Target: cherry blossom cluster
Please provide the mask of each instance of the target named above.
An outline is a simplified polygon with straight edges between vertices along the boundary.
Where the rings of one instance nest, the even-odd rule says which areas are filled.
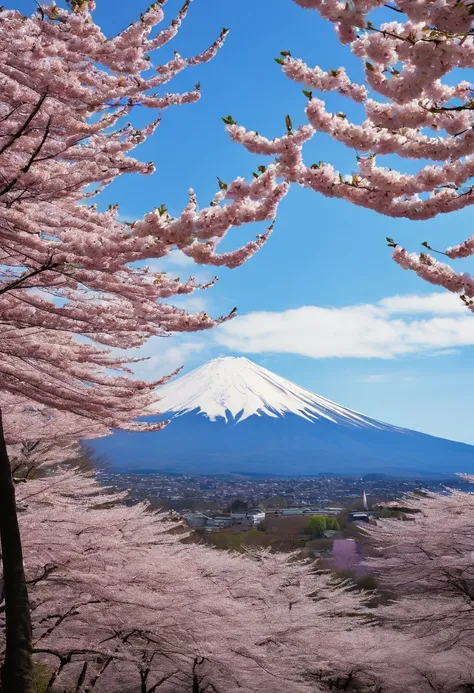
[[[48,469],[60,465],[71,465],[75,468],[84,461],[85,452],[79,441],[110,435],[110,429],[98,421],[75,415],[70,412],[51,408],[30,400],[4,393],[0,399],[0,408],[4,422],[4,435],[13,476],[15,480],[35,475],[40,470],[42,474]]]
[[[150,269],[148,264],[177,249],[198,263],[237,268],[257,251],[269,237],[278,204],[287,191],[287,183],[278,179],[274,165],[248,184],[239,178],[228,185],[219,180],[219,190],[207,208],[199,209],[193,190],[184,211],[174,219],[162,203],[136,223],[122,223],[117,204],[101,212],[94,199],[118,177],[125,173],[152,174],[153,162],[143,163],[131,156],[134,149],[154,133],[166,108],[195,102],[200,96],[199,84],[183,94],[164,90],[181,71],[209,62],[223,45],[227,29],[197,57],[185,58],[175,52],[173,59],[159,62],[158,51],[176,35],[189,10],[189,0],[168,27],[160,31],[165,0],[157,0],[131,26],[108,39],[93,20],[93,0],[69,0],[68,9],[40,4],[32,18],[0,7],[0,301],[0,536],[3,570],[2,594],[6,641],[0,676],[1,693],[32,693],[36,690],[31,654],[31,621],[12,474],[28,479],[40,462],[53,468],[57,462],[74,461],[81,453],[76,439],[103,435],[113,427],[135,431],[160,429],[164,424],[139,421],[150,404],[156,400],[156,389],[166,378],[149,383],[132,377],[134,361],[124,350],[143,345],[149,337],[208,329],[234,316],[235,311],[215,320],[203,312],[191,313],[172,304],[172,298],[210,287],[214,282],[201,285],[192,277],[184,281]],[[248,223],[270,221],[267,231],[233,252],[219,252],[218,244],[230,230]],[[155,111],[149,123],[138,130],[131,122],[137,109]]]
[[[100,486],[93,475],[70,470],[54,472],[17,486],[26,571],[31,598],[34,656],[47,674],[45,693],[72,688],[97,693],[155,693],[187,693],[191,690],[253,693],[256,688],[271,693],[321,693],[328,690],[356,690],[362,693],[458,692],[473,679],[470,650],[447,642],[456,627],[470,635],[468,609],[456,626],[454,612],[460,613],[461,603],[450,603],[438,578],[439,596],[413,601],[424,591],[429,575],[435,582],[442,568],[455,577],[468,560],[467,545],[463,537],[451,549],[441,542],[451,530],[468,521],[470,496],[455,493],[449,502],[438,497],[426,500],[434,515],[430,525],[394,521],[369,529],[381,550],[396,544],[395,557],[369,561],[370,570],[384,570],[394,588],[402,590],[401,601],[386,607],[368,608],[367,596],[291,554],[247,551],[244,555],[224,552],[190,542],[189,532],[174,513],[152,512],[146,504],[124,505],[125,495]],[[415,552],[418,544],[428,552],[438,546],[439,559],[433,565],[425,557],[426,569],[407,591],[403,586],[410,577],[408,570],[423,572],[421,549]],[[439,617],[444,640],[420,631],[422,613]]]
[[[193,190],[181,215],[173,219],[163,203],[134,223],[121,223],[118,205],[101,212],[92,199],[119,176],[126,173],[152,174],[153,162],[143,163],[131,156],[132,150],[155,132],[161,116],[137,130],[130,121],[135,109],[162,111],[171,106],[192,103],[201,97],[199,85],[182,94],[162,91],[179,72],[210,61],[221,47],[228,31],[224,30],[208,49],[189,59],[176,54],[164,64],[154,57],[175,36],[189,9],[189,0],[167,28],[159,29],[164,17],[163,2],[155,2],[139,19],[113,38],[107,38],[93,20],[94,3],[74,1],[68,10],[42,4],[31,18],[12,10],[0,10],[0,295],[1,353],[0,382],[3,391],[88,416],[121,428],[143,410],[158,383],[146,383],[124,377],[108,376],[110,372],[128,370],[127,358],[111,354],[90,343],[125,349],[141,346],[150,336],[209,329],[233,316],[213,319],[204,312],[192,313],[172,305],[170,299],[212,286],[214,281],[202,286],[192,277],[184,281],[144,266],[178,249],[198,263],[236,268],[257,252],[269,236],[273,227],[235,251],[218,253],[217,245],[231,229],[253,222],[271,222],[288,185],[278,179],[275,165],[247,184],[243,179],[223,184],[208,207],[200,209]]]
[[[473,646],[474,554],[474,525],[473,520],[474,494],[447,488],[444,493],[425,492],[407,495],[400,504],[406,509],[405,522],[398,519],[379,520],[376,525],[368,526],[364,531],[371,539],[379,557],[367,559],[368,568],[377,574],[381,586],[389,590],[392,598],[388,604],[377,607],[377,614],[384,623],[424,642],[431,655],[427,661],[420,660],[421,671],[425,666],[427,678],[434,691],[460,691],[468,689],[474,681],[474,669],[471,656]],[[470,482],[473,476],[461,475]]]
[[[370,625],[364,626],[368,618],[363,596],[345,585],[337,586],[328,574],[314,575],[311,565],[290,555],[266,553],[231,554],[188,542],[186,529],[172,515],[151,512],[145,504],[123,505],[124,495],[108,492],[90,476],[68,471],[18,485],[18,499],[32,609],[34,654],[49,674],[46,692],[83,685],[82,690],[107,693],[136,692],[186,693],[192,690],[252,693],[256,691],[306,693],[326,690],[330,680],[345,682],[351,672],[359,668],[360,647],[352,629],[362,629],[366,651],[375,646],[376,635]]]
[[[391,5],[378,0],[294,0],[303,8],[317,11],[325,19],[333,23],[340,42],[349,45],[353,55],[362,62],[364,82],[353,81],[344,67],[324,70],[293,56],[286,50],[276,59],[286,76],[300,84],[308,101],[305,110],[309,123],[293,131],[291,118],[287,116],[287,136],[270,140],[231,121],[228,125],[229,135],[252,152],[276,157],[278,175],[288,182],[298,184],[329,197],[341,199],[391,217],[424,220],[468,207],[474,202],[474,96],[469,81],[453,81],[452,71],[474,68],[474,37],[472,3],[453,0],[401,0]],[[413,269],[433,283],[469,295],[471,277],[456,274],[448,267],[423,255],[417,260],[395,244],[394,260],[407,269]],[[347,173],[338,171],[328,162],[310,163],[303,160],[303,144],[316,133],[324,133],[354,152],[354,169]],[[317,97],[317,93],[335,92],[351,102],[350,113],[362,111],[362,118],[351,119],[343,110],[331,112],[323,99]],[[474,255],[474,236],[446,250],[446,255],[452,259]],[[380,161],[383,155],[400,157],[400,172]],[[403,159],[420,161],[419,171],[405,172]]]
[[[4,391],[18,397],[71,413],[113,428],[121,428],[125,430],[158,430],[163,427],[163,423],[151,424],[133,420],[144,415],[145,410],[156,400],[155,388],[163,384],[179,371],[151,382],[130,378],[130,367],[124,366],[124,356],[114,356],[91,343],[79,343],[74,336],[62,331],[27,328],[8,328],[0,339],[0,350],[2,357],[0,368],[1,380]],[[108,371],[116,371],[116,375],[110,375]]]

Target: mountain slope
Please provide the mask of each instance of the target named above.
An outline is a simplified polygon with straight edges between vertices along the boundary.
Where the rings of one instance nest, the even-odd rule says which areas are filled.
[[[241,422],[252,415],[277,417],[292,413],[310,421],[326,419],[335,423],[395,431],[394,427],[375,421],[313,393],[243,357],[225,357],[215,359],[194,370],[188,374],[165,385],[160,392],[161,399],[156,408],[163,412],[173,412],[182,414],[197,410],[213,421],[219,418]]]
[[[474,447],[395,427],[370,418],[325,399],[243,358],[228,358],[214,360],[161,388],[160,413],[151,413],[151,420],[171,419],[171,424],[161,432],[139,434],[122,432],[92,442],[93,448],[110,459],[114,468],[123,471],[144,470],[196,474],[241,473],[288,475],[311,475],[324,472],[352,475],[380,472],[401,476],[429,477],[451,475],[457,471],[474,472]]]

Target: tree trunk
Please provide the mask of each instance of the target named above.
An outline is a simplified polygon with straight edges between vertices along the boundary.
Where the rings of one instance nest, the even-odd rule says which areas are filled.
[[[35,674],[32,659],[32,631],[28,595],[24,571],[21,541],[16,509],[14,485],[3,432],[2,419],[0,410],[0,536],[3,571],[3,592],[5,611],[5,631],[6,642],[5,657],[1,671],[0,693],[36,693]]]

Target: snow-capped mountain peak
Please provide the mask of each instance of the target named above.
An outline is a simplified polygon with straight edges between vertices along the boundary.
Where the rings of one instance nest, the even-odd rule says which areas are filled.
[[[244,358],[225,357],[213,360],[182,377],[171,381],[160,389],[161,398],[149,413],[152,421],[172,420],[163,430],[148,434],[120,431],[88,443],[98,455],[105,455],[115,470],[135,473],[153,471],[165,474],[278,476],[295,477],[321,474],[354,475],[381,473],[401,477],[446,479],[460,470],[474,473],[474,447],[382,423],[339,405],[309,391]]]
[[[287,414],[294,414],[312,422],[322,418],[340,424],[389,430],[394,430],[394,427],[375,421],[313,393],[243,357],[222,357],[210,361],[184,376],[170,382],[161,388],[160,393],[161,397],[155,409],[164,412],[174,412],[177,416],[196,410],[213,421],[221,418],[240,422],[251,416],[283,417]]]

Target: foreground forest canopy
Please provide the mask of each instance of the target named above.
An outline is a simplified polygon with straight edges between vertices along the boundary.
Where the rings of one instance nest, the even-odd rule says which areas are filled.
[[[153,174],[154,164],[133,158],[131,152],[159,129],[161,113],[171,106],[190,105],[200,99],[200,83],[182,94],[164,90],[177,74],[210,61],[224,45],[227,28],[197,56],[160,61],[159,50],[173,39],[189,11],[189,0],[169,24],[164,23],[164,0],[155,3],[129,27],[109,38],[94,21],[94,1],[72,0],[65,6],[39,5],[31,17],[0,8],[0,355],[0,528],[2,571],[0,602],[1,693],[188,693],[361,691],[367,693],[466,693],[473,689],[474,496],[454,490],[410,496],[402,502],[414,511],[412,521],[385,519],[365,530],[376,555],[366,562],[384,593],[382,600],[312,562],[268,551],[250,551],[240,556],[189,543],[181,519],[126,500],[100,486],[86,464],[80,441],[110,434],[111,430],[156,431],[166,424],[140,421],[157,399],[165,378],[151,382],[134,378],[131,349],[143,346],[152,337],[209,329],[235,317],[236,308],[219,319],[171,305],[172,298],[211,288],[214,282],[181,281],[149,267],[176,248],[196,263],[237,269],[269,240],[279,205],[293,184],[394,217],[419,220],[469,207],[474,199],[470,182],[474,170],[473,97],[469,81],[457,81],[458,72],[472,68],[474,60],[472,4],[451,0],[400,0],[394,6],[378,1],[296,0],[302,8],[318,11],[363,65],[364,83],[353,82],[342,66],[327,72],[283,51],[276,61],[288,77],[303,86],[308,124],[294,128],[291,116],[282,114],[283,136],[272,140],[224,116],[230,138],[266,160],[249,178],[221,181],[210,205],[201,208],[192,189],[185,209],[174,217],[163,203],[136,221],[121,221],[118,204],[101,211],[99,194],[124,173]],[[421,253],[410,253],[388,237],[395,262],[426,280],[460,295],[469,310],[474,310],[474,281],[436,259],[427,241]],[[304,163],[304,145],[317,133],[324,133],[357,152],[358,172],[347,175],[326,162]],[[351,123],[343,111],[331,114],[316,92],[333,92],[360,105],[366,115],[362,124]],[[268,223],[267,230],[235,250],[222,253],[218,244],[235,228],[256,222]],[[409,174],[376,165],[376,156],[388,154],[420,163],[419,171]],[[474,253],[474,235],[440,253],[449,259],[464,258]],[[152,113],[140,130],[132,124],[135,115]]]

